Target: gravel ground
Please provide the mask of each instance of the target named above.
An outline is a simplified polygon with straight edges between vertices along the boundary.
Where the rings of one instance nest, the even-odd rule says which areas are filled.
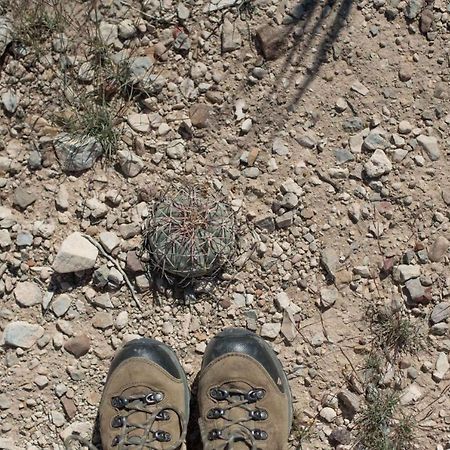
[[[385,356],[392,351],[374,327],[374,308],[385,308],[393,318],[401,317],[414,331],[400,351],[389,355],[377,388],[399,394],[399,414],[415,418],[415,436],[411,446],[391,449],[450,450],[450,402],[449,398],[450,236],[450,5],[444,0],[311,1],[271,0],[122,1],[66,2],[62,22],[40,20],[38,29],[32,15],[21,14],[20,0],[0,3],[0,186],[0,449],[63,449],[62,439],[73,431],[91,436],[107,368],[116,349],[135,336],[146,336],[162,340],[174,348],[191,382],[195,380],[207,342],[226,326],[242,326],[254,331],[273,344],[291,381],[296,416],[290,449],[361,449],[358,424],[365,411],[367,358],[378,346]],[[238,252],[208,291],[189,299],[143,273],[147,262],[140,257],[143,239],[141,231],[157,199],[171,195],[179,186],[197,185],[226,200],[236,215]],[[106,92],[109,129],[88,127],[103,110],[91,99],[100,90]],[[121,95],[125,84],[118,69],[125,60],[134,88]],[[193,429],[193,448],[201,448]]]

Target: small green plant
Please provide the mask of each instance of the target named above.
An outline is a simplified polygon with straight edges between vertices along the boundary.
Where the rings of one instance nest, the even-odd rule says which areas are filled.
[[[369,310],[369,318],[371,322],[375,345],[388,356],[391,361],[402,354],[410,353],[414,353],[421,347],[421,336],[420,331],[416,325],[411,320],[411,319],[400,311],[391,311],[387,308],[380,307]]]
[[[68,133],[74,135],[90,136],[94,138],[102,145],[104,156],[109,159],[113,158],[117,150],[120,134],[117,126],[120,120],[106,101],[100,101],[87,95],[86,97],[80,97],[75,104],[71,105],[71,109],[67,115],[61,116],[55,121]]]
[[[356,448],[360,450],[407,450],[411,449],[414,438],[414,422],[411,418],[401,417],[398,419],[395,418],[398,413],[399,405],[399,399],[398,394],[390,390],[382,390],[375,388],[368,394],[366,407],[362,412],[357,423],[357,434],[358,444]]]
[[[153,205],[151,215],[145,226],[144,235],[144,247],[150,256],[151,270],[157,270],[168,279],[172,276],[183,283],[189,282],[200,277],[213,276],[233,257],[236,247],[236,225],[233,211],[227,203],[197,187],[183,187],[176,190],[173,195],[165,195]]]
[[[11,14],[14,26],[14,32],[15,40],[30,50],[38,57],[42,52],[42,47],[47,40],[56,33],[63,31],[67,22],[67,15],[64,9],[64,2],[61,0],[13,0],[8,4],[8,9]]]

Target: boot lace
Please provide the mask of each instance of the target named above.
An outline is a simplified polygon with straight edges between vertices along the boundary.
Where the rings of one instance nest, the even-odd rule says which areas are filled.
[[[248,391],[233,388],[229,389],[222,387],[213,387],[210,391],[210,397],[222,405],[209,410],[206,416],[210,419],[222,419],[227,423],[221,428],[215,428],[208,431],[204,431],[203,442],[206,443],[205,450],[232,450],[235,442],[243,442],[252,450],[258,450],[260,442],[268,439],[268,433],[259,427],[254,428],[254,422],[262,422],[268,419],[268,413],[265,409],[257,408],[256,403],[264,397],[266,393],[264,389],[258,388],[253,388]],[[246,414],[233,420],[230,416],[230,412],[236,409],[240,409]]]
[[[161,443],[167,443],[166,450],[175,450],[179,448],[184,441],[187,427],[182,415],[176,408],[166,404],[164,407],[157,408],[153,407],[164,399],[164,394],[161,392],[152,392],[146,394],[129,396],[118,396],[111,399],[111,405],[121,413],[112,419],[111,426],[119,431],[110,444],[114,449],[121,450],[129,449],[133,448],[139,450],[156,450],[161,449]],[[182,435],[174,442],[172,435],[162,429],[152,430],[153,426],[157,423],[169,420],[172,414],[174,414],[179,418],[182,429]],[[72,434],[66,439],[64,443],[66,450],[72,450],[75,441],[91,450],[100,450],[87,440],[76,434]],[[130,423],[128,419],[133,415],[141,412],[146,414],[146,419],[144,423]],[[138,436],[131,434],[136,430],[143,430],[142,434]]]

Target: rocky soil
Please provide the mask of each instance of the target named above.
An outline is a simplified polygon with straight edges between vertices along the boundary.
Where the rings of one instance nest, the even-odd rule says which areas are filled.
[[[62,439],[73,431],[91,436],[105,376],[115,349],[136,336],[159,338],[175,349],[192,383],[197,375],[208,340],[226,326],[244,326],[272,343],[289,375],[297,413],[290,444],[293,449],[351,449],[358,445],[358,418],[365,408],[364,369],[378,338],[367,311],[380,306],[408,321],[421,339],[417,351],[401,352],[390,359],[379,385],[398,394],[402,414],[415,417],[414,449],[450,449],[449,351],[450,283],[450,5],[445,0],[308,1],[274,0],[99,1],[96,9],[88,2],[66,1],[70,18],[61,29],[46,28],[45,39],[24,42],[32,27],[14,6],[21,2],[4,2],[0,24],[0,296],[0,449],[62,449]],[[156,197],[187,183],[205,186],[228,199],[239,220],[239,253],[212,290],[187,303],[164,286],[154,286],[144,273],[141,230]],[[114,62],[127,61],[140,95],[112,101],[114,133],[84,136],[70,131],[56,119],[74,115],[73,101],[111,81],[96,78],[89,34],[94,29]]]

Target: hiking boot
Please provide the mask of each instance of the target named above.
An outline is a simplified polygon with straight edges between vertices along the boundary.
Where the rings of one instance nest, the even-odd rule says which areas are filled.
[[[99,409],[99,424],[103,450],[174,450],[180,448],[185,439],[189,414],[189,390],[185,374],[174,352],[161,342],[150,339],[137,339],[126,344],[115,357],[112,362],[104,389]]]
[[[199,421],[204,450],[286,450],[292,421],[292,398],[287,378],[279,361],[274,352],[264,340],[247,330],[238,328],[231,328],[225,330],[212,339],[206,349],[200,374],[198,387]]]

